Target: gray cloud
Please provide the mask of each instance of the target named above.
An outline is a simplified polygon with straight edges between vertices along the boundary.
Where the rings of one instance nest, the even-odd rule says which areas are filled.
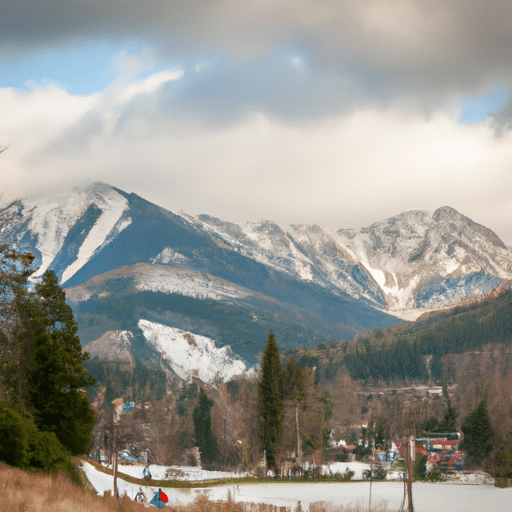
[[[274,109],[286,115],[288,96],[286,92],[288,75],[280,75],[284,85],[277,89],[274,98],[259,76],[275,79],[275,69],[260,60],[278,46],[289,45],[302,49],[309,57],[318,82],[293,82],[293,94],[289,98],[305,101],[305,113],[315,108],[320,113],[337,103],[346,91],[346,76],[353,87],[344,102],[358,105],[363,97],[383,102],[420,103],[427,111],[459,94],[480,92],[497,83],[511,84],[512,62],[512,4],[503,0],[452,2],[437,0],[399,0],[395,2],[347,0],[291,0],[251,2],[247,0],[200,1],[194,2],[147,0],[143,2],[131,0],[87,0],[34,2],[30,0],[5,0],[0,21],[0,49],[4,57],[66,44],[76,40],[142,38],[153,43],[162,56],[186,55],[191,52],[223,52],[247,65],[236,77],[232,68],[223,68],[225,83],[230,78],[249,91],[256,85],[248,82],[254,76],[270,112]],[[222,80],[217,75],[210,84],[203,83],[203,99],[220,92],[210,88],[222,86]],[[202,84],[194,83],[194,88],[199,93]],[[244,104],[248,97],[237,98],[233,97]],[[339,84],[340,92],[335,95],[334,90]],[[301,96],[301,88],[309,93]]]

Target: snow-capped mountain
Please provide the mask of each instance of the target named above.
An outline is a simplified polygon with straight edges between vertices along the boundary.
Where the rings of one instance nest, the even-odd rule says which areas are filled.
[[[512,275],[512,254],[496,234],[489,229],[472,221],[452,208],[445,206],[433,212],[413,211],[401,214],[358,231],[350,230],[338,230],[338,239],[371,274],[385,295],[389,310],[399,311],[406,309],[435,309],[471,297],[482,294],[496,287],[504,279],[510,279]]]
[[[314,226],[289,226],[285,228],[269,222],[241,226],[200,215],[196,220],[204,230],[211,230],[212,234],[255,260],[297,279],[318,284],[335,292],[344,292],[358,299],[365,298],[375,306],[399,316],[441,307],[484,293],[498,286],[501,281],[512,277],[512,254],[494,232],[472,221],[452,208],[445,206],[433,212],[410,211],[358,230],[341,229],[333,232]]]
[[[131,351],[149,347],[166,354],[170,343],[179,351],[177,330],[215,340],[219,348],[228,345],[246,361],[255,362],[271,327],[283,349],[298,344],[310,346],[323,341],[349,339],[362,330],[388,326],[399,321],[395,316],[415,315],[493,290],[504,279],[512,279],[512,254],[493,232],[446,206],[433,212],[409,211],[359,230],[327,230],[317,226],[283,226],[270,222],[235,224],[203,215],[194,218],[184,213],[176,215],[137,196],[100,183],[58,194],[20,199],[0,209],[0,240],[35,254],[38,275],[48,269],[54,270],[65,288],[79,324],[82,343],[94,341],[111,332],[131,333]],[[189,374],[176,366],[175,373]],[[169,340],[164,351],[162,339]]]
[[[385,296],[377,284],[356,258],[340,244],[336,233],[331,233],[317,226],[282,226],[266,221],[257,224],[251,223],[240,225],[226,222],[204,215],[189,219],[191,223],[195,223],[198,228],[240,252],[244,255],[294,279],[304,282],[315,283],[337,294],[347,294],[357,299],[364,299],[382,309],[386,308]]]

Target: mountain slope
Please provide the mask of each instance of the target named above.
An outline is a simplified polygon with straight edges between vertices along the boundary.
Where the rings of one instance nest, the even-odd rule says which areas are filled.
[[[144,359],[143,351],[154,351],[158,343],[150,343],[140,321],[161,325],[163,329],[177,329],[214,340],[221,347],[230,345],[235,352],[252,364],[261,351],[270,327],[285,349],[300,344],[307,347],[325,341],[353,338],[360,331],[393,325],[400,320],[387,314],[404,315],[409,309],[417,316],[423,311],[448,305],[492,290],[504,279],[512,278],[512,254],[492,231],[476,223],[449,207],[440,208],[434,212],[414,211],[404,213],[359,230],[327,230],[317,226],[281,226],[268,221],[240,225],[203,215],[196,217],[175,214],[139,197],[100,183],[58,194],[20,199],[0,209],[1,240],[35,255],[39,275],[47,269],[53,269],[66,289],[80,327],[80,336],[85,344],[99,339],[108,332],[121,331],[132,337],[131,350]]]
[[[139,324],[142,319],[214,339],[222,346],[230,345],[234,351],[251,364],[255,363],[271,328],[283,348],[290,348],[298,344],[310,347],[322,342],[343,338],[350,339],[359,331],[353,325],[366,326],[368,321],[377,321],[382,314],[371,309],[355,308],[350,318],[351,326],[314,312],[312,308],[300,308],[283,302],[220,278],[195,271],[154,264],[138,264],[110,271],[95,277],[83,285],[67,288],[66,292],[80,327],[80,336],[83,343],[89,343],[100,337],[104,332],[114,330],[128,330],[134,334],[140,345],[144,345],[144,337]],[[337,306],[341,315],[348,316],[351,306],[337,297],[331,297],[329,306],[334,312]],[[391,317],[385,317],[389,325],[397,321]]]

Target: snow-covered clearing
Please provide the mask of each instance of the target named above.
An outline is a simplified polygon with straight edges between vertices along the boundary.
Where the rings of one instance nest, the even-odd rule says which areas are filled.
[[[318,501],[330,502],[335,505],[368,507],[370,498],[370,481],[357,481],[348,483],[278,483],[244,484],[237,486],[229,484],[206,488],[184,489],[164,488],[171,506],[190,503],[200,494],[207,495],[211,501],[226,501],[229,492],[234,500],[238,501],[269,504],[288,507],[292,511],[300,500],[303,512],[308,510],[310,504]],[[489,485],[466,485],[458,483],[413,483],[413,499],[415,512],[510,512],[512,508],[512,489],[499,489]],[[371,503],[375,505],[385,501],[389,510],[398,510],[402,501],[404,486],[402,482],[374,482],[371,487]],[[89,463],[84,463],[83,468],[93,486],[100,495],[113,489],[113,477],[100,472]],[[178,468],[184,473],[183,478],[191,480],[200,480],[214,478],[229,478],[237,475],[231,473],[209,472],[194,468]],[[117,484],[121,495],[126,494],[133,499],[140,487],[123,480],[121,474]],[[120,466],[119,471],[141,478],[142,466]],[[154,478],[164,477],[168,468],[160,466],[150,466]],[[149,500],[153,497],[159,487],[149,485],[141,487]],[[363,471],[362,464],[349,465],[356,474]]]

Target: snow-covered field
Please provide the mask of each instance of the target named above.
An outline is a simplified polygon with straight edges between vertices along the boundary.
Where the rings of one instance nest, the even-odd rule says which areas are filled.
[[[171,506],[193,502],[198,494],[204,494],[214,501],[227,500],[228,491],[236,501],[270,504],[289,507],[292,511],[300,500],[302,509],[306,511],[311,503],[321,501],[330,502],[336,505],[351,506],[360,505],[368,508],[370,501],[374,505],[385,501],[389,510],[398,510],[402,500],[404,487],[402,482],[373,482],[370,496],[370,484],[367,480],[347,483],[271,483],[231,485],[227,484],[209,488],[183,489],[164,488]],[[499,489],[489,485],[470,485],[458,483],[413,483],[414,512],[512,512],[512,489]],[[83,468],[96,491],[101,495],[105,492],[113,489],[113,477],[97,471],[90,463],[84,463]],[[183,477],[192,480],[203,480],[213,478],[225,478],[237,476],[231,473],[209,472],[194,468],[179,468],[184,473]],[[124,481],[121,474],[117,484],[121,495],[126,494],[133,499],[140,486]],[[120,466],[119,471],[140,478],[142,471],[142,466]],[[163,478],[168,468],[160,466],[150,466],[153,478]],[[158,488],[150,485],[142,488],[149,501],[153,497]],[[357,475],[362,473],[364,464],[350,464],[351,470],[355,471]]]
[[[162,480],[171,479],[169,480],[197,481],[213,479],[240,478],[246,476],[246,474],[216,471],[207,471],[199,467],[189,466],[164,466],[151,464],[149,467],[153,480]],[[142,478],[144,466],[129,464],[119,464],[118,469],[119,473],[123,473],[136,478]],[[170,477],[166,476],[168,474],[172,475]]]

